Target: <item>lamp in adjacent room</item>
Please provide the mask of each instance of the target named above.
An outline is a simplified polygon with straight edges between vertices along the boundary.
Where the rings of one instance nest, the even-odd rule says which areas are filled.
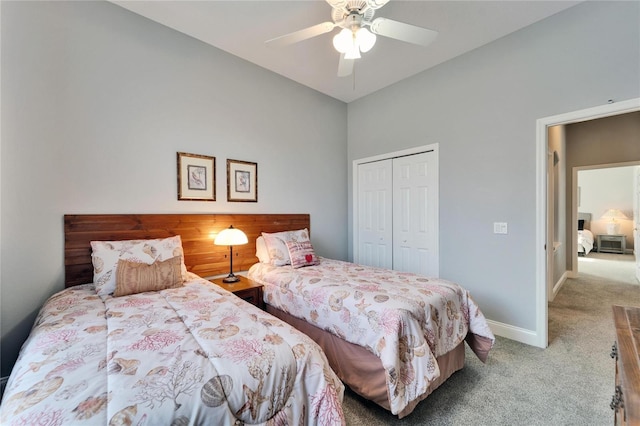
[[[619,220],[624,220],[628,219],[624,213],[617,209],[609,209],[602,215],[601,219],[610,220],[607,224],[607,235],[620,235],[620,224]]]
[[[222,280],[225,283],[234,283],[240,281],[240,280],[237,276],[233,274],[233,246],[248,244],[248,238],[244,232],[231,226],[230,227],[221,231],[216,237],[214,241],[214,245],[224,245],[229,246],[230,254],[230,271],[228,276]]]

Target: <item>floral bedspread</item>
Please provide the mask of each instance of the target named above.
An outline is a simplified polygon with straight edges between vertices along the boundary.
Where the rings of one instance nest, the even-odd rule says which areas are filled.
[[[180,288],[120,297],[97,296],[92,284],[69,288],[51,297],[45,304],[11,374],[0,409],[0,423],[4,425],[184,425],[203,424],[326,425],[345,424],[341,405],[344,387],[329,366],[321,349],[304,334],[226,291],[202,279],[193,279]]]
[[[364,347],[380,358],[386,372],[391,411],[397,415],[410,402],[425,392],[430,382],[440,375],[436,358],[454,348],[463,341],[469,332],[494,341],[494,337],[481,311],[465,289],[454,283],[439,279],[432,279],[417,275],[322,258],[319,265],[295,269],[290,266],[273,266],[263,263],[253,265],[247,274],[250,278],[264,285],[265,300],[270,305],[313,324],[350,342]]]

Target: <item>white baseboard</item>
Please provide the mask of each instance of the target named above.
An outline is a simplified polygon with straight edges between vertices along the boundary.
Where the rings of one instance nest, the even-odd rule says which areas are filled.
[[[539,341],[539,337],[535,331],[521,328],[495,321],[487,320],[487,322],[493,333],[498,336],[503,337],[533,346],[546,348],[546,344],[542,346]]]
[[[566,281],[568,277],[568,271],[565,271],[560,278],[553,287],[551,297],[549,298],[549,302],[553,301],[553,300],[556,296]]]

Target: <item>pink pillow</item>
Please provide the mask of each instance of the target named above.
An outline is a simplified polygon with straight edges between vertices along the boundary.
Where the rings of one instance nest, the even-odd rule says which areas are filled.
[[[287,241],[286,243],[291,261],[291,266],[294,268],[298,268],[306,266],[316,265],[320,262],[315,254],[311,241],[301,241],[303,242]]]

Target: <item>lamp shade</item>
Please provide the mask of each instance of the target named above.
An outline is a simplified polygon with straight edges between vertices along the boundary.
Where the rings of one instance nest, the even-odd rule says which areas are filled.
[[[344,53],[346,59],[356,59],[361,57],[360,52],[368,52],[374,45],[376,41],[376,35],[365,28],[361,27],[359,28],[350,29],[344,28],[333,38],[333,44],[336,50],[341,53]]]
[[[355,42],[354,36],[351,30],[347,29],[342,29],[339,33],[334,36],[333,41],[334,48],[341,53],[347,53],[351,49],[353,49]]]
[[[230,227],[221,231],[216,237],[214,241],[214,245],[220,245],[233,246],[247,244],[248,242],[248,238],[244,232],[231,226]]]
[[[628,219],[627,217],[624,213],[617,209],[610,209],[605,212],[601,218],[604,219],[610,219],[615,222],[615,219]]]
[[[360,28],[356,34],[356,38],[361,52],[364,53],[368,52],[374,45],[376,41],[376,35],[371,32],[365,28]]]

